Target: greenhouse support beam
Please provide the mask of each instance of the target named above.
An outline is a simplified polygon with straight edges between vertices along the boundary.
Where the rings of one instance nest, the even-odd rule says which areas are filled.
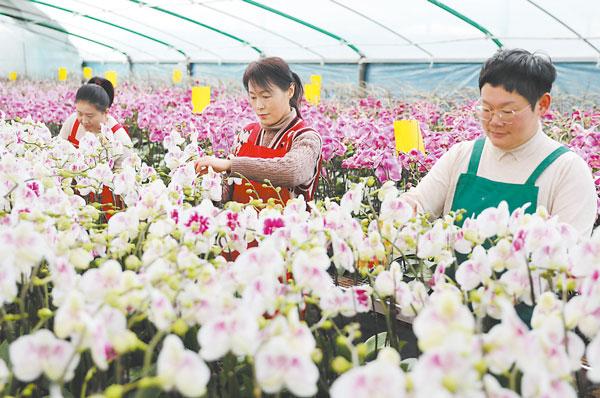
[[[292,39],[258,24],[256,24],[250,21],[219,9],[208,5],[203,3],[193,3],[195,4],[214,11],[240,21],[263,31],[280,38],[297,46],[308,52],[309,52],[319,57],[321,65],[324,65],[325,61],[325,57],[321,54],[302,44]]]
[[[429,0],[427,1],[435,5],[453,15],[474,27],[483,33],[489,38],[496,44],[498,48],[502,48],[503,44],[487,29],[468,17],[454,9],[439,1],[435,0]]]
[[[247,3],[270,12],[300,24],[316,31],[339,41],[348,47],[353,51],[359,55],[360,59],[366,58],[363,52],[354,45],[350,43],[346,40],[339,36],[324,29],[318,27],[310,23],[288,14],[273,8],[252,0],[241,0]]]
[[[335,0],[329,0],[333,3],[357,15],[378,26],[398,37],[405,41],[412,46],[413,46],[429,56],[433,64],[434,55],[430,52],[425,49],[417,43],[414,42],[408,38],[385,25],[378,21],[362,13]]]
[[[62,33],[66,35],[79,38],[110,49],[116,52],[123,54],[130,63],[131,59],[129,54],[108,44],[95,40],[85,36],[80,35],[70,32],[63,28],[51,25],[44,22],[36,21],[25,17],[12,15],[4,12],[0,12],[0,16],[1,15],[23,22],[46,28],[52,30]]]
[[[550,12],[546,9],[542,7],[535,2],[531,0],[525,0],[541,11],[576,35],[578,38],[584,42],[593,49],[600,55],[600,50],[592,43],[587,39],[580,34],[570,26]]]
[[[186,61],[190,58],[183,50],[177,48],[173,45],[156,38],[134,30],[128,28],[103,19],[88,15],[79,13],[73,10],[45,2],[37,0],[27,0],[30,2],[44,6],[62,11],[68,13],[72,15],[77,15],[82,17],[88,19],[116,28],[141,37],[148,40],[155,42],[174,50],[182,55]]]
[[[30,20],[39,22],[41,20],[45,25],[57,27],[56,25],[52,25],[55,21],[51,19],[45,14],[39,14],[29,11],[7,6],[0,4],[0,7],[10,9],[17,12],[19,15],[28,14],[36,18],[34,19],[29,18]],[[133,63],[133,60],[128,55],[130,50],[121,50],[129,47],[134,48],[133,46],[108,37],[108,41],[112,43],[113,41],[119,44],[110,44],[111,49],[116,49],[128,58],[128,64]],[[70,36],[78,36],[70,31],[65,25],[58,25],[63,30],[69,33]],[[85,34],[79,35],[80,38],[85,37],[89,38],[95,36],[93,35],[101,36],[94,32],[89,32],[93,34]],[[135,50],[150,56],[151,57],[158,59],[155,55],[139,49],[135,48]],[[108,43],[106,41],[95,40],[98,42]],[[81,28],[83,32],[87,29]]]
[[[122,14],[111,11],[111,15],[114,15],[127,21],[132,22],[136,24],[157,32],[165,36],[168,36],[172,38],[177,40],[178,43],[186,44],[189,46],[212,55],[215,57],[218,63],[221,63],[223,58],[221,55],[204,47],[198,45],[198,44],[191,41],[175,35],[168,31],[167,30],[161,29],[156,26],[152,26],[143,22]],[[96,9],[104,13],[105,9],[99,6],[91,4],[85,3],[89,7]],[[174,63],[180,63],[178,61]]]
[[[151,5],[140,0],[129,0],[129,1],[149,8],[174,17],[178,18],[205,28],[212,31],[225,36],[249,47],[258,53],[260,56],[264,56],[264,52],[260,49],[243,39],[234,35],[221,30],[212,26],[203,23],[194,19],[185,16],[160,7]]]
[[[359,65],[358,72],[359,87],[361,91],[361,95],[367,94],[366,93],[366,79],[368,64],[367,62],[359,62],[358,67]]]

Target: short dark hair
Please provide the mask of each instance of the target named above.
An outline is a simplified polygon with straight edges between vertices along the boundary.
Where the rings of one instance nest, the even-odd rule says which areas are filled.
[[[294,94],[290,100],[290,106],[295,108],[299,117],[301,117],[299,106],[303,93],[303,86],[300,77],[290,69],[288,64],[281,58],[277,57],[267,57],[251,63],[247,66],[243,76],[243,85],[248,92],[248,83],[251,82],[256,85],[263,88],[267,88],[273,84],[274,85],[285,91],[294,83]]]
[[[89,84],[95,84],[100,86],[105,90],[109,97],[109,108],[112,104],[114,99],[114,87],[112,83],[107,79],[98,76],[94,76],[86,83]]]
[[[485,62],[480,72],[479,79],[479,87],[480,91],[486,83],[494,87],[502,86],[507,92],[516,92],[528,100],[533,110],[535,105],[542,95],[551,91],[552,85],[556,78],[556,70],[551,60],[548,56],[537,53],[531,53],[523,49],[500,49],[490,58]]]
[[[102,112],[106,112],[110,105],[110,98],[106,91],[100,86],[96,84],[85,84],[77,90],[75,98],[75,102],[84,101],[89,103],[95,107],[98,111]]]

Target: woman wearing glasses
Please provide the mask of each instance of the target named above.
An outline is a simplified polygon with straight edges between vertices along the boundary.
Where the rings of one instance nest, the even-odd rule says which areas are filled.
[[[590,168],[582,158],[545,134],[542,130],[541,119],[549,108],[551,101],[550,91],[557,72],[549,59],[520,49],[499,51],[485,62],[478,79],[481,97],[477,112],[485,132],[484,138],[455,145],[440,159],[418,185],[403,196],[418,210],[439,216],[453,210],[466,209],[465,218],[477,215],[486,208],[498,206],[501,201],[506,201],[511,211],[530,202],[526,212],[533,213],[538,206],[544,206],[550,214],[571,225],[582,235],[590,235],[596,218],[597,196]]]

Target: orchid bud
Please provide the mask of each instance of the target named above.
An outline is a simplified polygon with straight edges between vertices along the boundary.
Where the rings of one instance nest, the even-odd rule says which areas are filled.
[[[485,375],[487,371],[487,366],[484,360],[482,359],[478,361],[474,364],[474,366],[475,368],[481,376]]]
[[[366,344],[365,343],[361,343],[356,346],[356,347],[359,358],[365,358],[368,353],[368,348]]]
[[[347,338],[346,337],[342,335],[338,335],[336,338],[336,345],[338,345],[340,347],[346,347],[348,344]]]
[[[185,321],[183,319],[179,318],[171,325],[171,330],[176,334],[182,337],[186,334],[189,328]]]
[[[141,260],[136,256],[132,254],[125,259],[125,263],[126,269],[134,271],[138,270],[142,264]]]
[[[313,350],[311,354],[311,358],[313,361],[314,362],[318,364],[322,361],[323,357],[323,354],[321,349],[317,348]]]
[[[442,377],[442,386],[447,390],[452,393],[454,393],[458,391],[459,381],[457,380],[453,377],[449,375],[446,375]]]
[[[330,330],[333,326],[333,322],[331,320],[327,319],[322,323],[321,328],[324,330]]]
[[[38,310],[37,313],[38,318],[43,319],[47,319],[53,316],[53,311],[48,308],[42,308]]]
[[[340,374],[344,373],[352,368],[352,364],[345,358],[341,356],[338,356],[332,360],[331,366],[335,373]]]
[[[158,377],[144,377],[138,381],[138,388],[141,389],[146,389],[154,387],[160,387],[162,384],[162,380]]]
[[[121,355],[134,350],[138,347],[138,338],[136,334],[130,330],[126,330],[125,332],[117,334],[112,340],[113,346],[116,352]]]
[[[104,396],[107,398],[120,398],[123,396],[124,390],[124,386],[120,385],[113,384],[104,391]]]

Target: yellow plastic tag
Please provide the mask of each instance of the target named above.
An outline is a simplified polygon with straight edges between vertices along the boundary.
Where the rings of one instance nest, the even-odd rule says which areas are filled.
[[[10,81],[16,81],[17,79],[17,72],[13,71],[11,71],[10,73],[9,71],[8,77]]]
[[[172,82],[175,84],[177,84],[181,82],[182,80],[182,71],[179,69],[175,68],[172,72]]]
[[[317,106],[320,102],[320,87],[316,85],[313,83],[308,83],[304,85],[305,97],[306,100],[313,105]]]
[[[322,76],[320,75],[311,75],[310,78],[311,83],[315,85],[320,89],[322,85]]]
[[[191,100],[193,109],[192,112],[195,113],[201,113],[210,103],[211,93],[210,86],[193,86],[192,89],[192,95]]]
[[[115,71],[110,70],[105,72],[104,77],[112,83],[113,87],[116,87],[117,85],[118,79],[118,75],[116,71]]]
[[[93,71],[91,67],[84,67],[83,70],[83,77],[86,81],[87,80],[91,79],[93,75]]]
[[[58,81],[66,81],[67,79],[68,73],[66,68],[64,67],[59,67],[58,70]]]
[[[418,121],[416,120],[396,120],[394,123],[394,135],[395,139],[396,153],[402,152],[407,153],[414,149],[416,149],[424,154],[425,154],[424,144]]]

